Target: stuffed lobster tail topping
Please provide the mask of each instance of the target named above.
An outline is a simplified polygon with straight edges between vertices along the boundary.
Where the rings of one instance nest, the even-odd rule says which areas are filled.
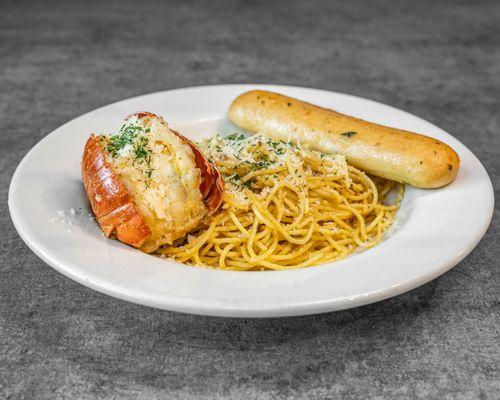
[[[91,135],[85,146],[82,163],[82,172],[83,182],[93,211],[106,237],[115,236],[118,240],[150,253],[163,245],[168,245],[181,238],[198,226],[204,218],[213,214],[220,208],[224,193],[224,182],[218,170],[200,151],[192,142],[177,132],[171,130],[163,118],[147,112],[140,112],[127,117],[119,132],[111,136],[102,136]]]

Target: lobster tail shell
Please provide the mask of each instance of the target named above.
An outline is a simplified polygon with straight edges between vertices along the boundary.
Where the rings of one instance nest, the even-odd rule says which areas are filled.
[[[201,173],[202,182],[200,186],[200,190],[205,204],[209,210],[209,215],[213,214],[218,210],[222,203],[224,191],[224,182],[219,170],[214,164],[212,164],[194,144],[194,143],[176,131],[172,130],[175,134],[188,144],[189,144],[195,156],[195,162]]]
[[[82,179],[92,209],[102,230],[107,237],[114,236],[121,241],[138,248],[145,242],[152,232],[127,189],[107,161],[105,151],[99,137],[92,134],[86,143],[82,161]],[[201,175],[200,191],[209,216],[213,214],[221,207],[224,193],[224,181],[217,167],[210,162],[194,144],[194,143],[179,133],[173,130],[171,131],[189,145],[195,155],[195,164],[199,168]],[[148,116],[156,118],[156,115],[146,112],[132,114],[140,118]]]
[[[119,240],[135,247],[140,247],[151,233],[149,228],[128,191],[106,160],[105,153],[98,136],[92,134],[86,144],[82,161],[82,179],[91,207],[102,230],[107,237],[114,236]]]

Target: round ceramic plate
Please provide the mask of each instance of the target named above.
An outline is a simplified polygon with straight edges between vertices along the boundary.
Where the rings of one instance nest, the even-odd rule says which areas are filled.
[[[137,97],[109,105],[76,118],[49,134],[28,153],[18,167],[10,185],[9,206],[13,222],[22,238],[37,255],[59,272],[84,285],[112,296],[149,306],[188,313],[238,317],[267,317],[312,314],[351,308],[395,296],[430,281],[456,265],[474,248],[484,234],[492,216],[494,199],[490,179],[479,161],[464,145],[436,126],[406,112],[372,101],[348,95],[309,88],[267,85],[218,85],[171,90]],[[91,133],[110,133],[120,127],[124,117],[133,112],[146,110],[164,116],[172,127],[192,139],[241,131],[227,121],[226,112],[232,100],[241,93],[256,88],[279,92],[371,121],[418,132],[440,139],[453,147],[461,157],[461,168],[455,181],[446,187],[434,190],[421,190],[408,187],[394,226],[381,244],[369,250],[357,253],[341,261],[304,269],[272,272],[240,272],[213,270],[179,264],[142,253],[115,240],[105,239],[91,214],[81,180],[80,162],[84,144]]]

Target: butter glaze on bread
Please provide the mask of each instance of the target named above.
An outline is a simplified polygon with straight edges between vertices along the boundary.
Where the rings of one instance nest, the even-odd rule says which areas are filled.
[[[420,188],[437,188],[450,183],[456,176],[460,162],[458,155],[451,147],[436,139],[412,132],[372,123],[273,92],[255,90],[244,93],[235,99],[229,109],[229,119],[240,127],[255,133],[259,132],[274,138],[302,144],[323,152],[344,154],[349,163],[374,175],[408,184]]]

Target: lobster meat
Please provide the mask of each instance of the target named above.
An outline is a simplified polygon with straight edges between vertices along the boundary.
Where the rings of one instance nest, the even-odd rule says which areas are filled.
[[[155,251],[161,245],[170,244],[198,226],[204,218],[214,214],[221,206],[224,194],[224,181],[217,167],[207,159],[194,143],[178,132],[171,130],[163,118],[148,112],[140,112],[128,116],[119,133],[113,136],[91,135],[85,146],[82,161],[82,180],[92,209],[102,230],[106,237],[114,237],[123,242],[147,252]]]

